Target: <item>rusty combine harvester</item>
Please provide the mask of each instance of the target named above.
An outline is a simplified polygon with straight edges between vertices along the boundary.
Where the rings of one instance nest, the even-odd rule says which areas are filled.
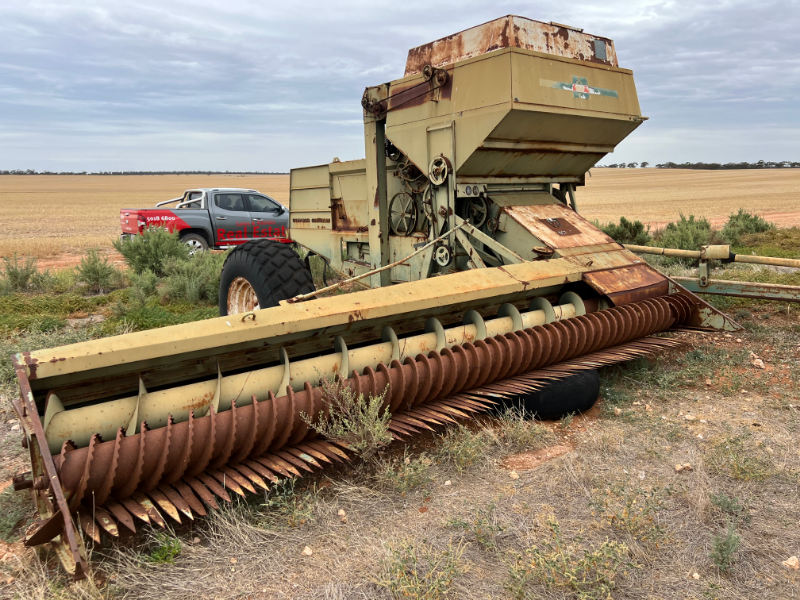
[[[136,531],[137,525],[195,518],[234,494],[244,494],[350,456],[345,447],[315,435],[301,415],[317,418],[327,407],[317,386],[319,373],[335,375],[358,392],[385,395],[395,438],[477,413],[499,402],[535,392],[559,379],[649,353],[675,343],[652,335],[678,327],[737,329],[737,325],[602,233],[576,212],[576,193],[589,169],[643,122],[631,72],[618,66],[614,42],[568,27],[509,16],[410,50],[404,78],[366,89],[363,98],[366,158],[291,171],[291,237],[343,275],[362,278],[373,289],[317,298],[308,272],[291,249],[266,240],[247,243],[229,254],[222,276],[220,318],[16,355],[15,366],[21,393],[15,403],[31,458],[31,471],[15,477],[15,488],[31,490],[40,516],[25,543],[53,544],[65,568],[78,579],[87,573],[84,539]]]

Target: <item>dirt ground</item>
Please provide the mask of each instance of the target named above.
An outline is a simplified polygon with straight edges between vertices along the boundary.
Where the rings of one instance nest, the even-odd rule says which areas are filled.
[[[107,249],[119,233],[119,209],[125,207],[149,207],[160,201],[179,196],[186,189],[194,187],[240,187],[256,189],[288,205],[289,193],[289,175],[262,176],[206,175],[144,175],[140,176],[3,176],[0,180],[0,257],[15,253],[52,259],[59,256],[53,266],[75,264],[86,248],[97,247]],[[800,226],[800,169],[720,171],[666,170],[648,169],[593,169],[585,187],[577,190],[578,209],[590,220],[597,219],[602,223],[618,220],[622,215],[659,227],[677,218],[680,212],[706,217],[718,226],[741,207],[765,217],[780,227]]]

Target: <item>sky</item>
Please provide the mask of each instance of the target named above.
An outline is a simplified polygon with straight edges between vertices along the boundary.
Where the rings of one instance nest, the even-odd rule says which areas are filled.
[[[364,157],[361,96],[365,87],[402,77],[408,49],[507,14],[568,24],[614,40],[621,67],[633,69],[642,112],[649,119],[602,162],[719,162],[800,160],[800,2],[612,0],[600,2],[483,1],[459,0],[384,2],[338,1],[275,2],[271,0],[41,1],[3,0],[0,4],[0,168],[69,171],[152,170],[286,171],[296,167]]]

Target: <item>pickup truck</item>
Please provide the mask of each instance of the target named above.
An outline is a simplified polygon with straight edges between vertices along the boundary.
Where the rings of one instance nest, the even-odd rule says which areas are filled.
[[[120,209],[121,237],[122,241],[140,233],[150,226],[164,227],[170,231],[179,231],[181,239],[192,247],[192,252],[214,249],[223,249],[257,239],[267,238],[284,243],[291,243],[287,233],[289,222],[288,209],[275,200],[255,190],[235,188],[200,188],[187,190],[180,197],[158,203],[155,208]]]

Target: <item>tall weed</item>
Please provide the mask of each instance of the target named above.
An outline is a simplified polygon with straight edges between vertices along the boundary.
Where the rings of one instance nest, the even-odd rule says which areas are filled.
[[[171,233],[164,228],[158,227],[150,227],[141,234],[124,241],[117,240],[113,242],[114,248],[122,255],[132,272],[140,274],[148,269],[160,277],[166,275],[166,265],[171,260],[188,260],[190,250],[188,246],[181,241],[177,231]]]

